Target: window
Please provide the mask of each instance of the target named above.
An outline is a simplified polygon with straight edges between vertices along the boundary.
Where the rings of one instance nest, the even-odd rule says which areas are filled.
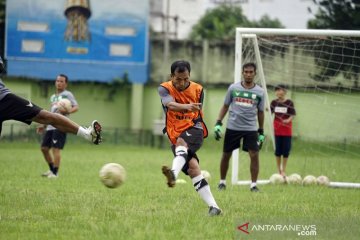
[[[22,52],[42,53],[44,52],[44,42],[41,40],[22,40],[22,44],[21,49]]]
[[[110,56],[131,56],[132,52],[132,48],[131,45],[127,44],[110,44]]]
[[[31,22],[19,21],[17,25],[17,30],[20,31],[40,32],[48,32],[49,30],[49,25],[46,23],[39,23]]]
[[[124,36],[135,36],[136,34],[136,32],[134,28],[128,27],[106,27],[105,32],[106,35]]]

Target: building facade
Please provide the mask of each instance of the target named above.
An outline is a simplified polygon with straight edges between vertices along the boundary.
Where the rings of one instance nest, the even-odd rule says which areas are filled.
[[[150,0],[150,23],[153,31],[159,33],[168,33],[169,38],[176,39],[186,39],[191,31],[193,25],[195,25],[201,17],[205,14],[207,10],[214,8],[222,4],[226,4],[232,6],[241,6],[244,14],[251,21],[259,20],[262,16],[267,15],[272,19],[277,18],[286,28],[301,29],[306,29],[308,20],[313,18],[317,10],[317,7],[312,0],[178,0],[174,1],[168,0]]]

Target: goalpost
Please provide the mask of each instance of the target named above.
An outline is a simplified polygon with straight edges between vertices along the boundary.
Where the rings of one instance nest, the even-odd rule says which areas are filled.
[[[305,101],[307,95],[316,93],[316,100],[322,103],[307,103],[310,107],[308,109],[300,104],[299,109],[309,110],[307,114],[319,115],[319,123],[311,122],[315,126],[303,125],[300,130],[293,129],[293,135],[307,141],[320,142],[320,147],[327,147],[327,141],[334,151],[343,151],[342,145],[347,146],[350,151],[360,144],[360,111],[354,109],[360,109],[360,96],[352,93],[359,92],[360,88],[360,31],[326,30],[276,29],[248,28],[236,28],[235,61],[234,82],[241,81],[242,64],[246,62],[255,62],[257,66],[257,83],[261,85],[266,94],[265,101],[266,110],[265,115],[265,126],[268,145],[270,138],[271,146],[275,150],[274,134],[272,122],[273,118],[270,111],[270,103],[267,86],[273,87],[278,84],[284,84],[290,89],[296,89],[300,93],[290,98],[298,98],[301,103]],[[239,180],[239,149],[232,152],[232,185],[245,185],[250,184],[250,180]],[[338,187],[360,187],[360,183],[346,183],[332,182],[329,186]],[[342,111],[342,104],[352,104],[353,110]],[[318,110],[323,108],[327,111],[337,111],[335,116]],[[270,180],[258,180],[258,184],[267,184]],[[336,124],[328,123],[327,119],[335,118]],[[355,157],[360,158],[358,152],[350,152]],[[319,134],[325,129],[327,134]],[[350,120],[355,118],[355,122]]]

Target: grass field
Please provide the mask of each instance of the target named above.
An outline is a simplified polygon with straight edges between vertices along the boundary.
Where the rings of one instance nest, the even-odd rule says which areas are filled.
[[[59,179],[44,179],[39,176],[47,168],[36,143],[0,143],[0,239],[166,239],[357,239],[360,235],[360,189],[338,189],[314,186],[308,187],[285,185],[280,186],[262,185],[260,193],[250,193],[248,186],[231,186],[224,192],[217,191],[219,159],[221,154],[221,144],[209,140],[199,153],[202,169],[208,170],[212,175],[210,186],[219,205],[224,211],[220,217],[207,217],[208,208],[193,188],[190,181],[182,173],[179,177],[187,180],[187,184],[178,185],[173,189],[168,188],[160,169],[163,164],[170,165],[172,156],[169,150],[144,147],[107,145],[93,146],[86,144],[68,144],[63,152],[63,158]],[[288,164],[288,174],[296,172],[303,176],[309,174],[318,175],[325,174],[333,181],[360,182],[360,162],[358,148],[349,154],[320,147],[311,147],[307,144],[295,142],[293,151]],[[123,165],[127,172],[127,179],[124,185],[116,189],[106,189],[98,179],[99,168],[107,162],[117,162]],[[261,166],[259,179],[268,179],[276,170],[272,152],[264,148],[261,153]],[[309,231],[304,233],[313,236],[302,236],[296,231],[287,231],[282,227],[297,225],[301,228],[311,226],[316,226],[316,235]],[[247,156],[241,153],[240,173],[243,179],[249,179],[249,161]],[[284,230],[255,230],[250,227],[267,225],[280,226]],[[250,234],[243,233],[236,227],[248,223]],[[232,178],[229,170],[228,184]]]

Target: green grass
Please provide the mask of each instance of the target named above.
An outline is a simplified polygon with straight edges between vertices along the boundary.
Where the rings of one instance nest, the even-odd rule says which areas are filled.
[[[322,187],[283,186],[263,185],[260,193],[251,193],[247,186],[231,186],[224,192],[218,192],[216,188],[219,176],[219,161],[221,154],[221,144],[209,140],[199,153],[202,168],[208,170],[212,175],[210,186],[219,205],[224,211],[222,216],[211,218],[207,216],[207,207],[192,187],[191,182],[183,173],[179,177],[187,180],[187,184],[177,185],[173,190],[167,187],[160,169],[163,164],[171,164],[171,152],[167,149],[156,149],[145,147],[104,145],[94,146],[83,144],[69,144],[63,152],[63,158],[59,179],[45,179],[40,177],[41,173],[47,169],[37,143],[0,143],[0,239],[196,239],[350,239],[358,239],[360,219],[360,189],[337,189]],[[356,152],[347,153],[314,147],[304,143],[296,143],[288,165],[288,174],[296,172],[302,175],[312,174],[316,176],[324,174],[330,177],[331,181],[360,182],[360,162]],[[247,235],[235,229],[240,225],[250,221],[250,226],[262,224],[287,224],[316,225],[317,236],[299,237],[294,231],[286,232],[273,231],[253,232]],[[102,165],[108,162],[117,162],[123,165],[127,172],[127,179],[123,186],[116,189],[105,188],[98,179],[98,173]],[[276,170],[272,152],[265,147],[261,153],[261,166],[259,179],[268,179]],[[249,179],[249,161],[247,155],[241,153],[240,173],[243,179]],[[228,172],[228,184],[231,179],[231,171]]]

